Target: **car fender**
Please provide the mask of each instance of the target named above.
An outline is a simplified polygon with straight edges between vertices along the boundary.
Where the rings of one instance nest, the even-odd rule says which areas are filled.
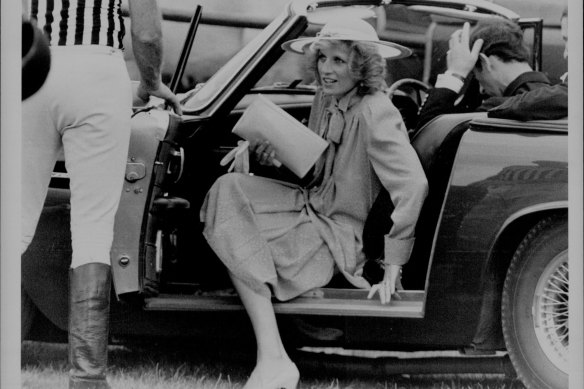
[[[489,252],[486,268],[491,269],[495,269],[494,273],[502,280],[505,276],[509,264],[517,246],[532,227],[536,225],[539,221],[552,214],[567,214],[569,201],[564,200],[562,201],[553,201],[534,205],[526,207],[514,213],[507,218],[499,230]]]
[[[559,120],[557,128],[538,128],[538,123],[530,123],[479,118],[472,121],[462,136],[457,148],[440,217],[440,223],[436,237],[429,284],[430,294],[445,291],[454,298],[462,296],[457,312],[462,317],[476,311],[480,305],[488,278],[490,260],[497,242],[514,222],[537,212],[550,211],[563,207],[567,201],[567,132]]]
[[[456,245],[458,251],[482,251],[486,254],[490,251],[500,232],[513,219],[532,210],[567,201],[568,187],[567,133],[543,131],[529,131],[532,124],[524,123],[521,129],[516,121],[509,121],[507,128],[486,126],[492,121],[485,119],[479,126],[475,121],[471,122],[469,131],[465,132],[460,142],[452,171],[442,217],[447,222],[456,222]],[[491,122],[501,126],[501,120]],[[447,217],[457,215],[454,219]]]
[[[507,220],[505,220],[498,233],[491,251],[491,258],[496,245],[507,232],[511,225],[518,222],[522,219],[531,216],[536,216],[537,220],[542,217],[536,215],[552,213],[556,213],[560,211],[568,211],[568,200],[556,201],[533,205],[520,210],[509,216]]]

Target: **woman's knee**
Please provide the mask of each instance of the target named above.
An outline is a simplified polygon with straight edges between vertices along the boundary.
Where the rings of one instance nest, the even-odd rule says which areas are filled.
[[[242,192],[245,192],[245,188],[250,186],[250,182],[256,177],[245,174],[239,173],[228,173],[219,177],[214,183],[210,190],[211,193],[215,192],[219,194],[230,194],[237,193],[242,194]],[[251,183],[251,187],[255,186]]]

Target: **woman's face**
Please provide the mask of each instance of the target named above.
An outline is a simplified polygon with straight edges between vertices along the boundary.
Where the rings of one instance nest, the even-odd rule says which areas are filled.
[[[322,87],[324,93],[339,98],[343,96],[348,92],[356,85],[357,81],[351,76],[348,63],[349,55],[349,48],[341,44],[323,40],[318,43],[317,69]]]

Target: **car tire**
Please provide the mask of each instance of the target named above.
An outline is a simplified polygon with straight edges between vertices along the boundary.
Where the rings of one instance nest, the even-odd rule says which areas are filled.
[[[547,217],[536,224],[528,233],[520,244],[513,257],[505,281],[502,299],[502,325],[505,342],[510,358],[518,376],[528,389],[559,389],[568,388],[568,288],[569,284],[568,271],[568,226],[566,217]]]
[[[33,323],[35,317],[38,309],[28,294],[23,286],[21,286],[21,339],[22,341],[27,339]]]

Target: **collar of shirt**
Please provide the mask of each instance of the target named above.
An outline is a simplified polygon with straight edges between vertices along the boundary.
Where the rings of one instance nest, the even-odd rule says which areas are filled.
[[[534,71],[530,71],[524,73],[520,75],[507,86],[504,91],[503,96],[512,96],[517,94],[518,89],[524,87],[529,83],[541,83],[549,85],[551,83],[547,77],[543,73]],[[530,90],[533,88],[528,88],[526,89]]]
[[[353,88],[339,99],[333,97],[331,103],[331,107],[335,107],[339,109],[343,114],[347,112],[359,99],[357,95],[357,88],[356,86]]]
[[[323,137],[332,143],[339,144],[341,141],[342,134],[346,123],[345,120],[345,113],[359,100],[359,96],[356,95],[357,88],[355,87],[339,99],[333,97],[329,105],[326,109],[327,113],[327,119],[324,124],[326,127],[323,132]]]

